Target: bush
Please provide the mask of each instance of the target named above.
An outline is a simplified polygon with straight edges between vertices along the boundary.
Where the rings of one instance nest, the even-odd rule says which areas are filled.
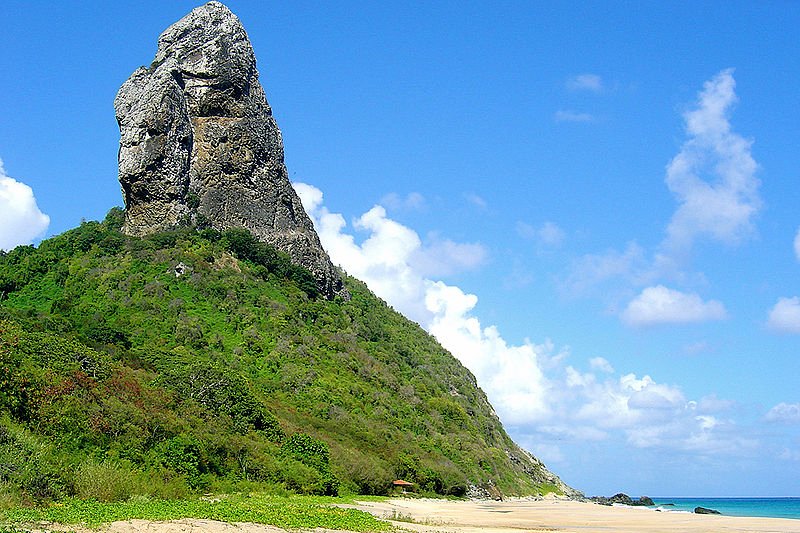
[[[158,453],[158,460],[161,465],[186,476],[186,481],[190,488],[195,489],[199,488],[204,484],[201,475],[208,471],[203,452],[203,445],[198,439],[192,436],[181,434],[161,443]]]
[[[137,493],[138,481],[136,474],[128,467],[107,460],[99,462],[89,458],[76,469],[72,482],[75,495],[84,499],[92,499],[100,501],[116,501],[125,500]]]
[[[221,239],[224,246],[240,259],[250,261],[264,268],[266,270],[259,270],[259,276],[267,279],[266,273],[292,281],[295,285],[312,299],[317,298],[320,294],[314,277],[306,268],[292,263],[288,255],[278,251],[269,245],[259,241],[247,230],[243,228],[232,228],[222,232]]]
[[[229,369],[225,369],[208,362],[196,362],[189,365],[178,363],[162,370],[161,382],[178,392],[182,397],[196,401],[212,412],[229,415],[237,431],[244,433],[254,429],[264,432],[270,440],[277,441],[283,439],[283,433],[276,419],[255,396],[247,380]]]
[[[281,447],[284,452],[301,463],[314,469],[320,474],[320,478],[311,491],[313,493],[328,495],[338,495],[339,482],[331,472],[329,462],[330,456],[327,444],[306,434],[298,433],[291,436],[284,441]]]

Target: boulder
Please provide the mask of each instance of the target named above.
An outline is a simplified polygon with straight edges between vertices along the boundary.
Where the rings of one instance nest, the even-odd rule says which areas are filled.
[[[722,514],[720,512],[716,510],[699,506],[694,508],[694,513],[699,514],[713,514],[718,515]]]
[[[653,506],[655,505],[652,499],[646,496],[642,496],[637,500],[633,500],[631,497],[624,493],[618,493],[611,497],[597,496],[590,498],[591,501],[603,505],[613,505],[615,504],[631,506]]]

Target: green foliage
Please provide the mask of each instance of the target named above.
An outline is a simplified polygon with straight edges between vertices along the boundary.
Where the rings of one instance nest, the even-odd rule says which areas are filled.
[[[184,364],[164,366],[160,379],[164,384],[173,389],[181,396],[195,401],[214,413],[228,415],[237,431],[244,433],[252,429],[263,431],[271,441],[280,441],[283,437],[283,433],[276,418],[267,410],[262,402],[258,400],[250,385],[244,377],[216,363],[203,361],[197,361]]]
[[[387,522],[379,520],[366,512],[332,506],[333,500],[310,497],[283,497],[260,493],[213,498],[170,500],[134,498],[124,502],[106,503],[90,500],[68,499],[56,506],[41,508],[31,508],[17,507],[0,511],[0,528],[15,532],[11,524],[34,524],[43,522],[80,525],[95,527],[117,521],[138,519],[156,521],[164,521],[191,518],[232,522],[248,522],[271,525],[288,530],[312,530],[318,528],[359,532],[378,532],[392,530],[391,525]]]
[[[173,497],[217,488],[268,487],[313,494],[359,493],[386,494],[394,478],[403,477],[427,493],[463,494],[468,485],[493,481],[505,493],[528,494],[545,490],[505,453],[514,447],[470,373],[425,332],[390,309],[357,280],[346,279],[351,301],[318,299],[312,275],[241,228],[223,231],[185,227],[137,239],[119,233],[125,213],[114,208],[103,222],[87,222],[36,247],[20,247],[0,256],[0,413],[7,413],[0,426],[0,490],[10,503],[39,501],[75,495],[111,501],[138,495]]]
[[[339,482],[331,472],[329,463],[330,459],[329,450],[327,444],[306,434],[296,433],[285,440],[282,445],[282,450],[291,457],[304,464],[312,468],[321,474],[320,485],[317,490],[312,491],[327,495],[334,495],[338,494]]]
[[[231,228],[221,233],[221,240],[224,246],[239,258],[254,263],[259,266],[254,272],[261,277],[267,278],[269,274],[292,281],[311,298],[317,298],[319,294],[314,278],[308,270],[300,266],[292,264],[287,255],[262,242],[258,241],[250,232],[242,228]]]

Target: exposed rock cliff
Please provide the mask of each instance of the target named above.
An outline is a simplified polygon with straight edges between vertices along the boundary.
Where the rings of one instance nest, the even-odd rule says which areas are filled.
[[[313,273],[321,291],[329,298],[337,294],[346,295],[340,276],[322,247],[313,226],[288,178],[281,135],[259,81],[254,52],[241,22],[228,8],[216,1],[198,7],[159,36],[157,53],[151,67],[137,69],[120,89],[114,103],[121,134],[119,156],[119,178],[126,208],[124,231],[131,235],[143,235],[172,227],[184,220],[208,224],[221,230],[233,227],[245,227],[262,240],[289,254],[294,262],[307,268]]]

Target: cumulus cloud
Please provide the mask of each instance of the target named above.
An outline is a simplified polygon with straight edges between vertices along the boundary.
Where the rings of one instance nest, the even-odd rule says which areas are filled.
[[[441,282],[428,283],[426,307],[435,314],[427,329],[469,369],[474,373],[480,386],[484,389],[504,421],[510,424],[522,424],[546,419],[550,412],[549,393],[551,386],[541,368],[542,349],[529,342],[516,346],[510,345],[504,340],[495,326],[482,327],[479,320],[471,313],[477,302],[477,296],[463,293],[458,287],[449,286]]]
[[[680,151],[667,166],[666,184],[680,203],[667,228],[667,236],[662,246],[666,254],[679,256],[688,252],[698,238],[703,237],[729,244],[736,244],[753,232],[753,219],[762,205],[759,193],[760,181],[755,177],[758,166],[751,154],[751,141],[742,137],[733,131],[729,119],[730,112],[737,100],[732,69],[726,69],[705,83],[695,107],[684,114],[685,126],[688,137]]]
[[[690,323],[724,319],[728,315],[722,303],[712,300],[705,302],[697,294],[681,292],[659,285],[646,288],[635,298],[628,305],[622,314],[622,318],[627,324],[635,326],[645,326],[669,323]]]
[[[683,114],[687,137],[679,152],[667,165],[665,182],[677,201],[677,206],[666,228],[666,236],[654,250],[647,250],[632,241],[624,250],[610,249],[603,253],[585,255],[572,264],[567,274],[559,282],[562,293],[571,297],[600,295],[608,301],[609,309],[616,310],[620,301],[627,301],[633,289],[642,291],[619,312],[622,320],[631,325],[696,322],[726,318],[727,313],[722,303],[715,301],[704,302],[697,294],[680,292],[655,284],[661,282],[682,283],[704,281],[703,273],[686,273],[684,266],[693,246],[702,239],[733,245],[741,242],[754,232],[754,220],[762,205],[759,193],[760,182],[756,177],[758,166],[751,154],[751,141],[734,132],[729,120],[732,108],[737,101],[733,69],[725,69],[706,82],[695,104]],[[776,329],[790,330],[791,326],[785,321],[776,323]],[[800,261],[800,229],[794,245]],[[777,311],[791,311],[785,302]],[[800,331],[800,318],[796,326]]]
[[[583,296],[591,294],[599,287],[612,280],[621,280],[625,283],[632,284],[639,284],[650,278],[650,264],[648,263],[645,250],[635,242],[630,242],[623,252],[612,249],[600,254],[588,254],[583,256],[572,265],[569,274],[560,283],[561,291],[570,296]]]
[[[398,194],[393,192],[386,195],[381,199],[381,204],[389,209],[396,210],[419,210],[425,207],[426,202],[424,196],[416,192],[412,192],[404,196]]]
[[[566,383],[570,399],[562,399],[559,415],[567,423],[540,427],[540,434],[550,434],[559,439],[570,438],[584,440],[605,440],[616,434],[622,435],[627,443],[633,447],[677,450],[706,455],[721,453],[738,455],[749,452],[759,444],[756,440],[742,437],[740,428],[730,421],[721,419],[698,406],[704,402],[688,401],[679,387],[659,383],[647,375],[640,378],[634,374],[625,374],[615,379],[611,377],[601,380],[591,373],[582,373],[568,366]]]
[[[765,417],[768,421],[795,424],[800,423],[800,403],[790,404],[782,402],[772,407]]]
[[[588,73],[584,73],[573,77],[567,80],[566,84],[567,88],[573,91],[587,91],[596,93],[602,91],[604,87],[604,83],[600,75]]]
[[[599,254],[588,254],[573,263],[568,273],[560,282],[561,291],[568,296],[589,296],[601,289],[604,298],[629,298],[627,292],[636,287],[647,287],[622,312],[621,317],[630,324],[639,325],[664,322],[692,322],[725,318],[724,305],[718,302],[704,302],[696,295],[682,293],[653,285],[660,280],[684,283],[691,278],[704,278],[701,273],[689,274],[682,269],[694,244],[702,238],[732,245],[741,242],[754,231],[753,221],[762,204],[759,192],[760,183],[756,176],[758,166],[751,154],[751,142],[733,131],[728,117],[737,100],[732,68],[722,71],[705,83],[696,103],[683,115],[687,137],[679,152],[667,165],[665,182],[677,200],[678,204],[666,228],[666,237],[653,251],[646,250],[632,241],[622,252],[614,248]],[[800,248],[800,235],[796,240],[796,248]]]
[[[448,239],[442,239],[434,234],[428,243],[413,253],[409,260],[410,265],[421,275],[426,277],[433,276],[448,276],[460,271],[470,270],[476,268],[484,263],[488,255],[485,247],[479,243],[458,243]]]
[[[691,407],[699,413],[704,413],[706,414],[723,412],[731,410],[737,403],[733,401],[719,398],[714,394],[703,397],[697,402],[690,402]]]
[[[474,374],[503,421],[527,447],[557,460],[564,459],[555,441],[584,442],[588,440],[599,441],[620,437],[635,447],[658,447],[714,453],[746,448],[747,444],[733,435],[730,423],[717,419],[715,414],[699,407],[704,401],[688,401],[678,387],[659,383],[647,375],[640,378],[633,374],[617,376],[608,359],[597,357],[588,360],[589,372],[567,363],[571,355],[567,347],[559,349],[549,340],[539,345],[527,340],[516,344],[507,341],[495,325],[483,325],[475,313],[478,302],[477,296],[424,274],[416,257],[425,247],[417,233],[388,217],[382,206],[376,206],[353,221],[353,229],[367,234],[360,244],[349,232],[343,216],[328,211],[323,205],[321,191],[309,185],[294,184],[333,262],[364,281],[379,296],[408,317],[418,322],[433,335]]]
[[[578,112],[570,110],[559,110],[554,115],[554,120],[557,122],[585,123],[594,121],[594,116],[591,114],[583,112]]]
[[[792,297],[790,298],[780,298],[769,313],[767,324],[770,329],[779,332],[796,334],[800,333],[800,297]]]
[[[446,239],[425,248],[416,232],[388,218],[383,207],[377,205],[353,222],[354,229],[368,232],[368,237],[360,244],[356,243],[354,237],[344,232],[346,224],[342,215],[330,213],[322,204],[322,192],[308,184],[296,183],[294,187],[314,222],[323,244],[334,263],[342,265],[349,273],[363,280],[378,295],[408,317],[418,322],[430,332],[474,373],[504,419],[511,423],[539,419],[547,413],[547,393],[549,386],[540,367],[543,349],[528,342],[518,346],[508,345],[495,326],[483,327],[472,312],[478,300],[475,295],[464,293],[460,288],[427,278],[426,274],[464,266],[482,260],[484,253],[479,245],[455,243]]]
[[[605,373],[613,373],[614,369],[608,360],[602,357],[596,357],[589,360],[590,365],[592,369],[598,370]]]
[[[27,185],[7,176],[2,160],[0,160],[0,250],[9,250],[19,245],[28,244],[45,232],[50,222],[49,216],[41,212],[38,207],[32,189]]]

